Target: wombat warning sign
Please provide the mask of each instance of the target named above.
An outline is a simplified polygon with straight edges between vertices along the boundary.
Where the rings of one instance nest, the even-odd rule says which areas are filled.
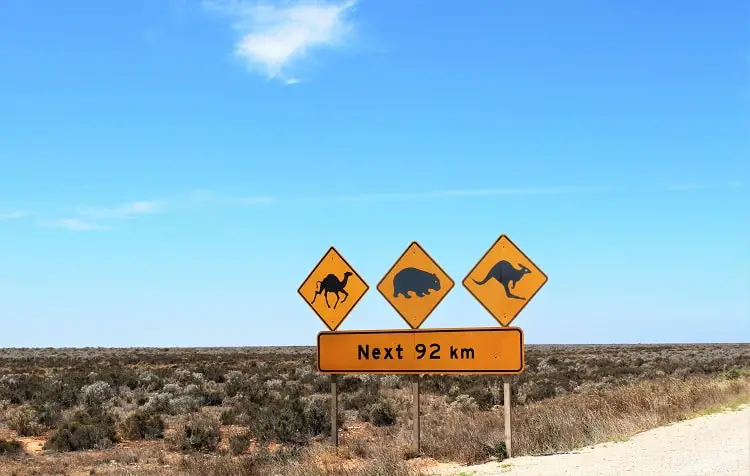
[[[440,303],[454,285],[453,281],[415,240],[406,250],[384,276],[377,286],[378,290],[412,329],[417,329]]]

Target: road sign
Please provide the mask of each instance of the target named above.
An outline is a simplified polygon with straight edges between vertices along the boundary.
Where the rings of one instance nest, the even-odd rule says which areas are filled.
[[[463,285],[501,325],[508,326],[536,294],[547,281],[547,277],[504,233],[490,248],[463,280]]]
[[[331,247],[310,273],[297,291],[331,331],[336,330],[368,290],[369,286],[364,281],[334,247]]]
[[[419,328],[426,319],[454,286],[454,282],[415,240],[410,245],[383,277],[377,286],[378,290],[405,321],[414,329]]]
[[[519,327],[492,327],[488,328],[422,329],[340,331],[336,332],[323,331],[318,334],[317,353],[317,368],[322,373],[338,374],[349,373],[398,374],[481,374],[514,375],[523,373],[525,365],[523,333]]]

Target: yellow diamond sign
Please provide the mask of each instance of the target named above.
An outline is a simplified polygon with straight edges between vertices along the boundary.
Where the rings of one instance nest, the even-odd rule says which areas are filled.
[[[548,280],[547,276],[503,233],[490,248],[463,280],[463,285],[501,325],[508,326]]]
[[[365,282],[334,247],[331,247],[310,273],[297,291],[329,329],[332,331],[336,330],[368,290],[369,286]]]
[[[454,282],[415,240],[406,250],[384,276],[377,286],[378,290],[397,312],[409,325],[413,329],[418,329],[426,319],[454,286]]]

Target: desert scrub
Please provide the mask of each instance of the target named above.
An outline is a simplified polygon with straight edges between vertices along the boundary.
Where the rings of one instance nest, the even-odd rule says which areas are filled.
[[[359,409],[358,415],[360,419],[365,422],[369,422],[376,426],[390,426],[395,424],[396,422],[398,411],[398,405],[392,398],[383,398],[376,402],[369,404],[363,408]]]
[[[7,426],[17,432],[19,436],[39,436],[43,434],[45,430],[45,426],[39,423],[39,413],[30,405],[23,405],[9,409],[5,411],[4,420]]]
[[[98,381],[81,388],[80,397],[82,404],[88,407],[100,407],[108,400],[114,396],[114,392],[110,384],[104,381]]]
[[[251,443],[252,439],[249,433],[243,433],[245,434],[234,435],[230,436],[229,441],[229,446],[230,450],[233,455],[239,455],[245,452],[249,447]]]
[[[113,416],[105,411],[97,408],[87,408],[78,411],[60,424],[44,445],[44,449],[48,449],[62,452],[67,451],[75,451],[93,449],[102,449],[111,447],[117,440],[116,435],[115,420]]]
[[[472,396],[465,394],[461,394],[456,396],[454,400],[450,404],[451,409],[463,412],[474,412],[479,410],[479,406],[476,401]]]
[[[163,419],[160,414],[139,410],[127,417],[120,426],[120,430],[123,437],[130,440],[151,440],[163,438],[164,434],[165,426]]]
[[[195,415],[190,415],[183,423],[178,426],[176,434],[169,440],[172,448],[182,452],[212,452],[216,450],[220,441],[220,426],[218,420],[206,415],[199,414]]]
[[[142,389],[148,392],[154,392],[160,390],[162,387],[163,383],[161,378],[153,372],[149,371],[144,371],[138,375],[137,382],[138,386]]]
[[[315,395],[304,397],[297,395],[288,395],[271,401],[263,407],[256,404],[249,405],[246,411],[251,412],[244,417],[249,421],[248,430],[262,442],[268,442],[275,441],[280,443],[297,444],[303,444],[315,437],[330,432],[330,401],[328,395]],[[339,416],[343,422],[343,413]]]
[[[18,455],[24,453],[24,449],[22,444],[20,441],[13,439],[0,439],[0,455]]]
[[[381,397],[380,388],[380,380],[377,376],[367,375],[361,378],[357,378],[358,384],[349,383],[348,387],[350,391],[346,392],[342,390],[342,405],[345,410],[354,410],[365,409],[379,401]]]

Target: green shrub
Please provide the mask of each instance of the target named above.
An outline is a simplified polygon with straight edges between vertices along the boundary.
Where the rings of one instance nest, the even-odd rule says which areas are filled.
[[[356,410],[365,409],[369,406],[378,402],[380,398],[379,388],[374,385],[369,385],[361,388],[355,392],[350,394],[346,393],[342,394],[342,405],[345,410]]]
[[[16,408],[11,409],[6,412],[5,418],[5,422],[9,428],[16,430],[19,436],[39,436],[46,430],[38,421],[39,416],[36,410],[31,405],[23,405]]]
[[[41,403],[37,402],[32,405],[32,407],[36,413],[37,422],[45,428],[45,429],[54,428],[59,424],[62,413],[62,410],[60,404],[56,402],[47,402]]]
[[[262,442],[276,441],[280,443],[302,444],[311,438],[330,432],[330,398],[326,395],[315,395],[308,397],[301,397],[297,395],[288,395],[283,398],[272,401],[262,407],[256,405],[247,408],[250,412],[246,417],[250,423],[250,430]],[[342,413],[338,417],[343,418]]]
[[[487,452],[488,456],[496,458],[501,461],[508,458],[507,448],[505,442],[501,442],[491,446],[487,446]]]
[[[60,424],[44,445],[44,449],[59,451],[76,451],[92,449],[102,449],[111,447],[117,440],[116,436],[115,421],[113,416],[99,409],[88,409],[76,412],[69,420]]]
[[[473,398],[477,405],[480,410],[488,410],[496,403],[502,403],[500,402],[495,402],[493,392],[487,386],[483,385],[475,385],[477,386],[470,387],[465,393]]]
[[[121,433],[124,438],[131,440],[151,440],[163,438],[165,426],[163,418],[158,413],[151,413],[144,411],[137,411],[126,418],[121,427]]]
[[[203,415],[191,415],[185,423],[181,425],[181,431],[173,443],[173,447],[183,452],[211,452],[216,450],[220,441],[220,426],[218,421]]]
[[[20,441],[12,439],[10,440],[4,439],[0,439],[0,455],[16,455],[24,453],[24,449],[22,444]]]
[[[242,434],[238,435],[232,435],[229,439],[229,446],[230,450],[233,455],[239,455],[245,452],[249,447],[251,442],[251,438],[249,434]]]
[[[375,403],[370,404],[359,411],[359,418],[363,421],[369,422],[376,426],[390,426],[396,424],[397,412],[397,407],[396,402],[389,398],[387,399],[382,399]]]

